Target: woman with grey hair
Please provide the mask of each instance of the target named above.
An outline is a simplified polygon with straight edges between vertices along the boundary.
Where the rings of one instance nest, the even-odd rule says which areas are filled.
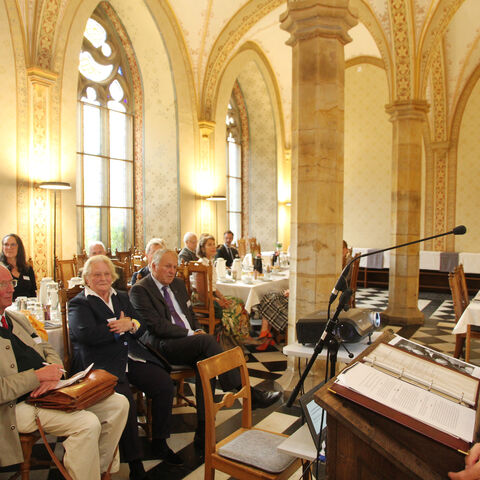
[[[116,275],[114,265],[108,257],[99,255],[87,259],[82,274],[86,288],[68,303],[68,318],[73,354],[72,369],[73,373],[84,369],[92,363],[98,368],[103,369],[118,377],[117,392],[126,396],[130,404],[128,420],[120,442],[120,451],[123,461],[128,461],[130,468],[130,479],[144,479],[146,475],[141,461],[142,451],[138,433],[136,407],[129,384],[133,385],[146,394],[152,399],[153,424],[152,429],[152,450],[155,456],[171,464],[179,465],[183,462],[167,445],[166,440],[169,436],[169,428],[173,396],[173,384],[169,374],[158,359],[141,345],[138,340],[146,330],[146,326],[139,321],[127,294],[113,289],[112,284]]]

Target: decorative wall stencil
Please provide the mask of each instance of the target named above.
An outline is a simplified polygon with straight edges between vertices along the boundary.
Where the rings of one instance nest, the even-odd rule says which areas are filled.
[[[407,8],[405,0],[393,0],[389,2],[390,8],[390,12],[393,34],[393,41],[395,56],[395,84],[396,90],[394,99],[403,100],[410,99],[413,93],[411,78],[412,72],[411,63],[414,62],[413,52],[410,44],[413,40],[411,37],[411,29],[409,19],[409,12]]]
[[[391,160],[392,142],[392,127],[384,108],[388,98],[388,90],[385,77],[385,71],[373,65],[362,64],[360,70],[358,65],[346,69],[345,76],[345,146],[344,169],[344,237],[348,244],[357,247],[385,247],[391,243],[391,186],[392,164]]]
[[[480,109],[480,84],[478,80],[469,97],[463,114],[459,131],[456,188],[456,211],[455,224],[466,224],[469,233],[455,238],[455,251],[475,252],[479,251],[478,239],[480,238],[480,224],[477,213],[480,206],[480,197],[478,193],[478,185],[474,179],[480,178],[480,163],[478,159],[480,155],[480,144],[478,140],[478,113]]]
[[[134,205],[135,217],[134,236],[135,246],[138,248],[144,248],[144,219],[143,176],[143,94],[142,81],[140,71],[131,41],[122,23],[113,9],[111,5],[107,2],[102,2],[101,6],[107,14],[114,26],[124,49],[128,62],[132,79],[134,103]]]
[[[242,153],[242,177],[244,180],[242,183],[242,210],[243,214],[242,219],[242,230],[244,238],[249,236],[249,182],[245,180],[249,178],[249,163],[250,153],[249,149],[250,141],[248,114],[244,98],[238,82],[235,82],[233,90],[233,94],[236,102],[240,117],[242,137],[241,139]]]
[[[249,62],[245,67],[243,72],[239,75],[238,80],[247,108],[250,137],[249,164],[249,198],[250,210],[248,231],[250,236],[254,236],[261,245],[263,250],[272,250],[277,239],[277,169],[276,134],[270,95],[262,76],[254,62]]]

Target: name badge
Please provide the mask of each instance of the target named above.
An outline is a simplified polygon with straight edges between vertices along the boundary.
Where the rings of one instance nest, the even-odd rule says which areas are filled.
[[[187,307],[190,307],[192,304],[190,300],[187,300]]]
[[[23,279],[29,281],[30,281],[30,277],[27,275],[23,275]]]
[[[43,343],[42,342],[42,341],[41,337],[37,336],[33,338],[34,342],[37,344]]]

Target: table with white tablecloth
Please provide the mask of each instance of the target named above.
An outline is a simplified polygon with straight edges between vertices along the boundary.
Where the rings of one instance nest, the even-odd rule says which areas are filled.
[[[480,326],[480,293],[479,291],[466,308],[453,330],[453,334],[465,334],[467,331],[467,326],[469,325]]]
[[[277,275],[272,274],[271,280],[267,281],[258,279],[254,280],[252,284],[248,284],[241,281],[237,281],[232,283],[228,283],[217,281],[216,286],[221,293],[226,296],[233,296],[239,298],[244,302],[246,311],[250,313],[253,306],[259,304],[263,296],[267,293],[274,291],[280,292],[289,288],[289,271],[285,271]]]

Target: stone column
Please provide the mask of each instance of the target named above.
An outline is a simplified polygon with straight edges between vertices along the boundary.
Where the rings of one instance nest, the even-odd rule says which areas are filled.
[[[343,231],[344,100],[344,45],[352,40],[346,32],[358,22],[350,11],[348,0],[309,0],[295,1],[289,0],[286,13],[281,15],[281,28],[292,34],[287,44],[292,46],[292,158],[291,259],[289,322],[289,342],[295,338],[294,324],[301,316],[322,308],[326,309],[330,293],[340,272]]]
[[[23,201],[19,206],[18,216],[29,218],[29,251],[32,255],[33,261],[33,267],[38,281],[45,276],[49,275],[53,277],[53,238],[54,198],[48,191],[37,188],[38,183],[45,181],[52,181],[59,180],[59,163],[58,156],[54,155],[51,143],[51,125],[52,119],[51,102],[52,88],[55,84],[58,76],[56,73],[37,67],[31,67],[27,70],[29,105],[29,120],[30,126],[28,159],[19,163],[19,176],[22,180],[23,188],[27,188],[29,192],[29,203]],[[57,238],[61,230],[57,228]]]
[[[387,112],[391,115],[390,119],[393,124],[392,207],[392,245],[410,242],[420,238],[421,198],[422,125],[428,110],[427,103],[422,100],[398,101],[386,107]],[[389,306],[383,315],[390,323],[398,325],[414,325],[423,323],[423,314],[418,310],[419,268],[419,244],[391,251],[389,279]]]

